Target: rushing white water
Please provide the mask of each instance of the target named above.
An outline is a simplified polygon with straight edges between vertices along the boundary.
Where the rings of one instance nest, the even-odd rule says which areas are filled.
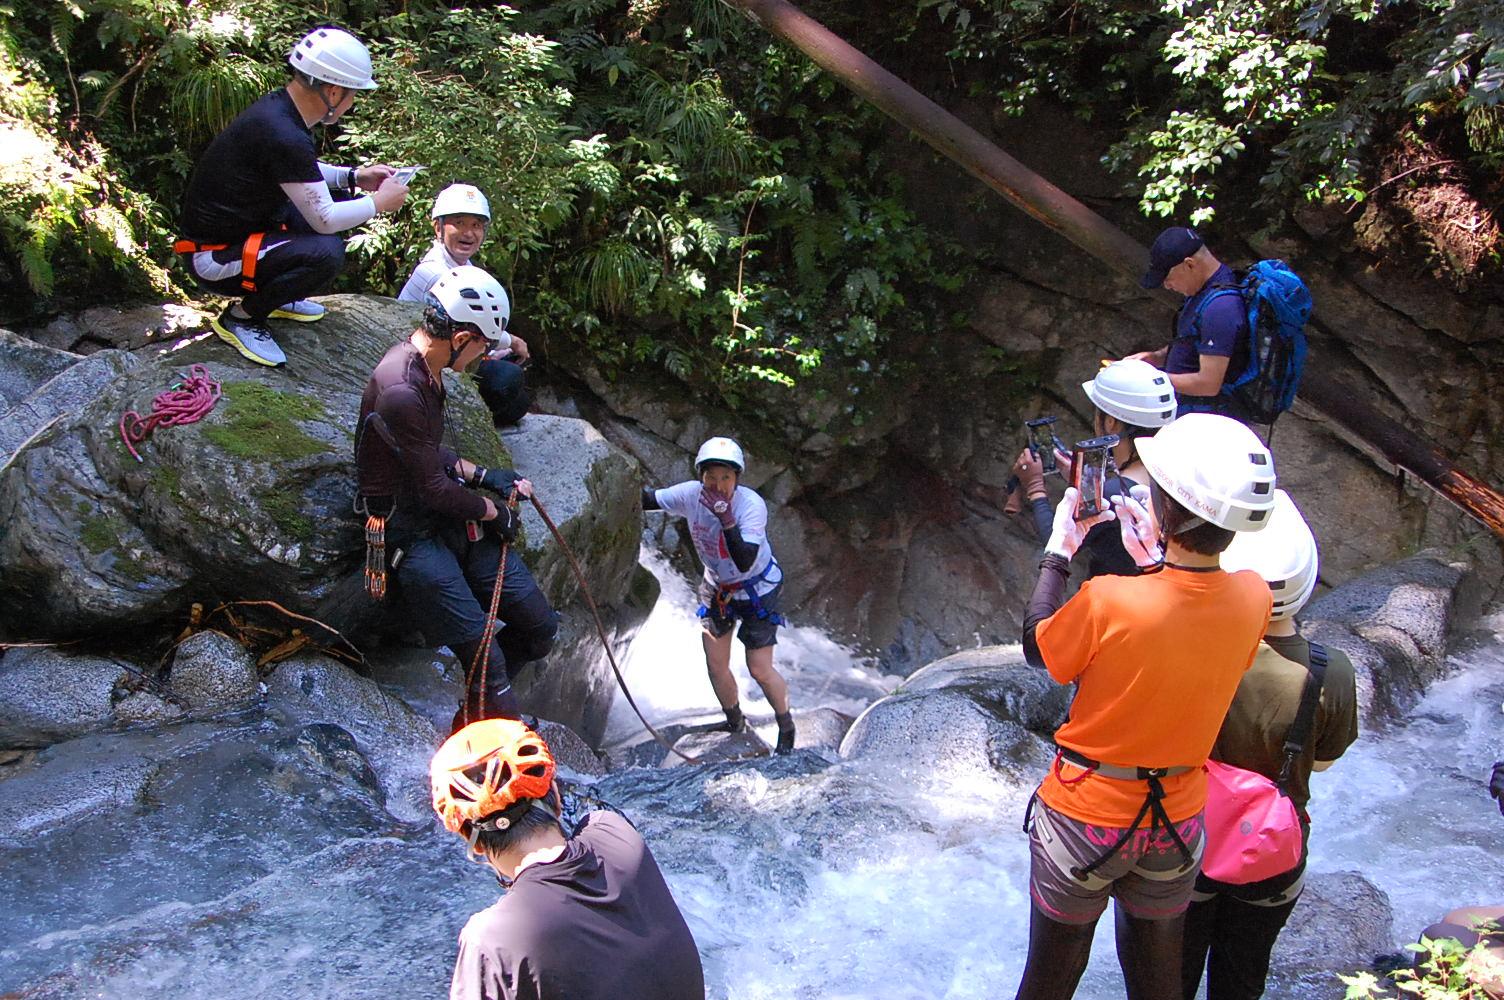
[[[339,788],[309,774],[309,745],[276,720],[253,717],[212,735],[192,727],[64,744],[44,752],[53,765],[107,751],[165,762],[141,794],[82,823],[0,846],[0,993],[35,1000],[56,997],[383,998],[443,995],[459,927],[497,891],[489,877],[463,860],[457,840],[431,827],[397,824],[372,796],[356,768]],[[704,955],[711,998],[1001,997],[1011,995],[1023,966],[1028,915],[1026,842],[1018,823],[1037,767],[1012,776],[985,764],[937,767],[918,746],[912,755],[845,760],[812,752],[742,763],[615,772],[595,788],[638,822],[663,867]],[[1392,898],[1397,940],[1458,904],[1504,901],[1504,825],[1482,782],[1504,743],[1504,619],[1494,619],[1488,636],[1392,732],[1366,735],[1331,771],[1314,777],[1313,871],[1359,870]],[[689,585],[652,552],[647,562],[664,578],[664,599],[633,647],[628,677],[649,716],[660,722],[718,719],[703,667]],[[792,628],[781,639],[777,656],[801,709],[825,704],[850,713],[893,686],[858,658],[813,630]],[[1104,920],[1079,997],[1089,1000],[1123,996],[1109,928]],[[630,741],[634,720],[613,714],[611,739]],[[755,713],[768,711],[742,672],[744,702]]]

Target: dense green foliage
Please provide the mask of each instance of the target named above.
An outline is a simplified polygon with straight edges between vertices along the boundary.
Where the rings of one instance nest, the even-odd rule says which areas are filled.
[[[650,364],[734,404],[834,361],[848,392],[894,372],[896,331],[932,333],[965,316],[963,290],[981,256],[915,216],[892,159],[905,154],[882,118],[721,0],[553,0],[520,6],[331,0],[315,13],[281,0],[52,0],[0,9],[0,127],[29,152],[0,154],[0,277],[32,291],[8,316],[136,290],[170,291],[172,218],[197,153],[240,108],[284,79],[283,58],[293,39],[315,23],[345,23],[371,42],[381,83],[337,128],[319,130],[326,160],[426,164],[407,209],[356,234],[343,287],[393,292],[430,240],[427,201],[444,183],[464,179],[488,192],[496,219],[480,259],[513,289],[519,326],[555,351],[617,370]],[[1274,206],[1300,197],[1358,202],[1389,181],[1397,145],[1446,162],[1486,202],[1504,156],[1504,13],[1497,2],[1421,0],[910,0],[860,11],[842,7],[854,41],[932,81],[953,81],[1015,113],[1046,97],[1095,119],[1113,144],[1102,152],[1135,190],[1145,214],[1201,219],[1257,190]]]

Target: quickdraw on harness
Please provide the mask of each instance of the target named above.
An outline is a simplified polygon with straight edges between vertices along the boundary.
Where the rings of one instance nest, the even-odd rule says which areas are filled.
[[[255,232],[246,237],[241,250],[241,288],[247,292],[255,292],[257,288],[255,280],[259,256],[265,239],[270,232]],[[173,243],[174,252],[180,254],[192,254],[225,250],[233,244],[225,243],[203,243],[181,237]],[[283,231],[287,226],[279,226],[276,231]]]
[[[787,625],[785,619],[779,614],[766,608],[762,603],[757,592],[757,585],[765,580],[776,569],[781,570],[776,561],[771,559],[760,575],[731,583],[716,585],[716,592],[710,605],[701,605],[697,610],[697,618],[704,619],[711,616],[713,605],[716,617],[725,619],[733,616],[732,601],[743,600],[750,604],[757,619],[779,626]],[[739,590],[744,593],[743,597],[735,596]]]
[[[357,497],[354,507],[357,514],[365,514],[366,564],[364,578],[365,590],[373,600],[382,601],[387,596],[389,570],[386,551],[386,536],[387,524],[395,509],[393,504],[378,504],[381,510],[373,509],[371,498]]]
[[[1148,793],[1137,814],[1114,843],[1088,865],[1071,864],[1068,873],[1079,881],[1087,881],[1092,874],[1125,847],[1138,834],[1140,825],[1147,816],[1151,819],[1147,831],[1150,837],[1161,828],[1167,832],[1184,858],[1183,871],[1196,863],[1199,857],[1186,843],[1162,805],[1165,794],[1161,779],[1187,773],[1193,769],[1187,765],[1158,768],[1122,767],[1093,760],[1071,749],[1058,746],[1053,768],[1057,780],[1066,785],[1079,784],[1093,774],[1114,780],[1145,781],[1148,786]],[[1083,769],[1083,773],[1076,778],[1066,778],[1061,770],[1063,760]],[[1024,831],[1029,832],[1037,794],[1030,799],[1024,818]]]
[[[135,447],[149,437],[157,427],[178,426],[196,422],[210,412],[221,397],[221,384],[210,376],[207,366],[195,363],[183,377],[168,390],[154,397],[151,413],[144,417],[132,409],[122,413],[119,423],[121,437],[130,454],[139,462],[145,461]]]

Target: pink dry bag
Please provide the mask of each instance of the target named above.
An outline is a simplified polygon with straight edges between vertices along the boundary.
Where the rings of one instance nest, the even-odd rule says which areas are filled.
[[[1302,829],[1294,802],[1275,783],[1263,775],[1215,761],[1207,761],[1208,795],[1205,811],[1206,844],[1201,872],[1215,881],[1239,885],[1261,881],[1291,870],[1300,862],[1302,853]]]
[[[1284,758],[1278,782],[1261,774],[1217,761],[1207,760],[1208,794],[1204,817],[1206,837],[1201,873],[1212,880],[1234,885],[1247,885],[1280,875],[1300,865],[1303,853],[1303,834],[1300,817],[1285,788],[1294,761],[1302,754],[1314,720],[1327,663],[1326,651],[1316,643],[1310,643],[1310,666],[1297,714],[1287,733],[1283,748]]]

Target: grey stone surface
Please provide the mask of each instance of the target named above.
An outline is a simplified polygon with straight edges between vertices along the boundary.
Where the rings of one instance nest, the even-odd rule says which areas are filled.
[[[618,657],[656,600],[656,581],[637,566],[641,519],[639,499],[641,474],[635,463],[584,420],[530,413],[516,430],[505,435],[515,470],[532,481],[537,496],[585,573],[608,635]],[[594,744],[602,737],[616,685],[591,612],[567,558],[531,503],[523,500],[524,560],[561,615],[560,631],[551,655],[521,677],[515,687],[524,709],[566,724]]]
[[[1303,892],[1275,946],[1271,962],[1271,996],[1282,995],[1293,982],[1336,987],[1335,974],[1369,968],[1377,956],[1394,952],[1393,913],[1387,894],[1357,872],[1310,873]]]
[[[361,676],[337,661],[321,656],[297,656],[278,664],[267,680],[267,709],[275,715],[300,724],[329,723],[350,733],[379,776],[389,810],[401,820],[422,821],[430,814],[427,766],[442,740],[432,724],[399,699],[384,692],[374,681]]]
[[[996,705],[958,687],[888,696],[874,703],[854,723],[839,747],[842,758],[894,757],[912,759],[919,753],[927,766],[951,776],[966,772],[1001,773],[1020,783],[1043,772],[1050,760],[1045,743],[999,710]]]
[[[128,693],[114,704],[114,718],[117,723],[127,726],[155,726],[180,721],[186,714],[183,708],[148,690],[143,689]]]
[[[960,689],[991,705],[1005,717],[1013,719],[1025,728],[1048,738],[1065,720],[1071,698],[1071,688],[1054,682],[1043,669],[1029,666],[1024,660],[1021,646],[1011,645],[965,650],[926,665],[908,677],[894,693],[914,693],[945,688]]]
[[[206,630],[190,637],[177,647],[170,670],[169,681],[172,692],[184,701],[190,711],[196,714],[209,714],[245,706],[259,697],[259,676],[254,657],[232,637],[218,631]]]
[[[70,352],[47,347],[4,329],[0,329],[0,414],[4,413],[58,373],[80,360],[79,356]]]
[[[117,352],[106,352],[81,360],[57,373],[23,397],[11,403],[0,416],[0,476],[14,475],[7,467],[18,466],[25,454],[35,452],[44,456],[57,447],[78,447],[77,442],[70,446],[67,432],[76,427],[80,415],[140,363],[131,356]],[[118,429],[114,429],[120,415],[117,411],[107,423],[118,438]],[[0,477],[0,493],[9,480]],[[80,502],[89,503],[91,497],[79,496]],[[105,420],[107,415],[99,411],[96,419]],[[5,537],[0,534],[0,552]]]
[[[1381,725],[1397,718],[1445,671],[1449,633],[1472,613],[1473,597],[1469,563],[1432,551],[1382,567],[1348,582],[1309,604],[1302,615],[1302,632],[1312,639],[1342,649],[1353,661],[1357,674],[1361,710],[1366,724]]]
[[[793,711],[796,730],[795,749],[819,749],[838,750],[842,740],[854,721],[851,717],[826,706],[806,711]]]
[[[114,718],[113,701],[116,685],[127,673],[121,661],[104,657],[72,654],[52,648],[22,648],[9,650],[0,659],[0,746],[15,747],[43,746],[111,724]]]
[[[121,809],[138,800],[144,793],[157,766],[145,747],[112,734],[93,734],[40,751],[34,759],[0,776],[0,840],[18,842],[43,830]]]
[[[730,733],[722,731],[690,731],[673,742],[674,749],[679,753],[668,753],[658,749],[662,757],[659,767],[680,767],[686,763],[678,754],[682,754],[692,759],[698,764],[740,760],[769,755],[771,748],[753,731],[749,729],[738,733]]]
[[[557,764],[577,774],[587,776],[598,776],[606,774],[609,769],[605,760],[598,754],[574,731],[563,724],[540,718],[536,730],[547,744]]]

